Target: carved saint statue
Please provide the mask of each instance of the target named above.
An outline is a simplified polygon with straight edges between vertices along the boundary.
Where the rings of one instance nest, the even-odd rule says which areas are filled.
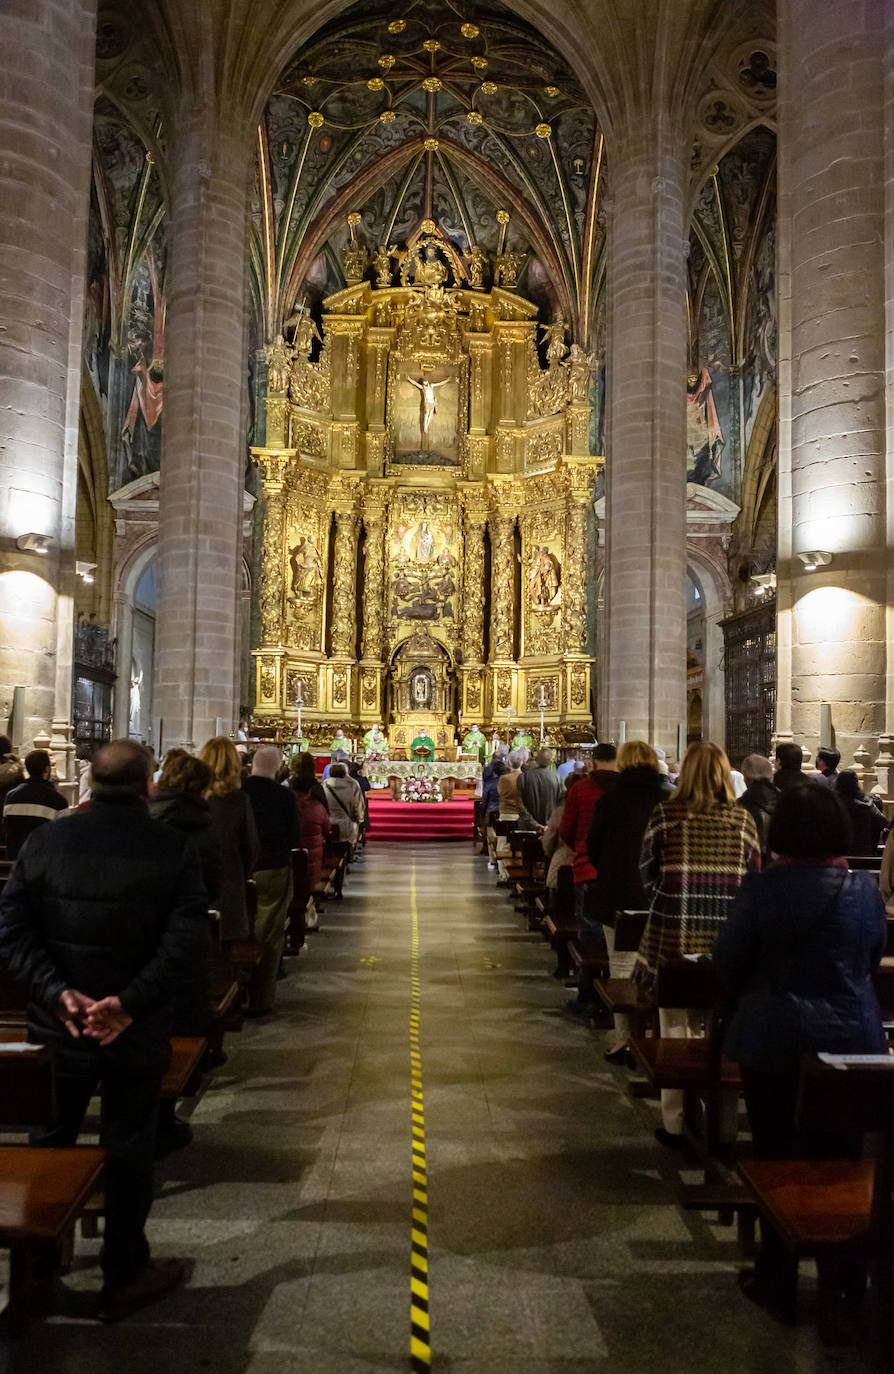
[[[472,290],[482,290],[484,273],[487,265],[487,260],[481,248],[476,244],[471,249],[469,253],[464,255],[468,266],[469,284]]]
[[[591,372],[595,362],[595,354],[587,353],[578,343],[572,343],[568,352],[568,356],[562,361],[562,366],[567,367],[571,393],[571,402],[584,403],[588,400]]]
[[[415,562],[420,563],[431,563],[435,556],[435,543],[433,534],[427,521],[423,520],[415,541]]]
[[[557,317],[550,325],[540,325],[540,331],[547,341],[546,354],[547,363],[551,367],[562,360],[568,351],[564,341],[567,326],[561,318]]]
[[[321,336],[315,322],[303,304],[298,310],[286,323],[286,327],[294,327],[293,344],[295,352],[304,357],[308,357],[312,349],[314,339],[320,339]]]
[[[414,281],[417,286],[434,287],[443,285],[448,276],[448,269],[438,256],[434,244],[427,244],[424,249],[424,253],[421,259],[417,257],[417,262]]]
[[[437,410],[435,390],[447,384],[448,378],[438,382],[433,382],[425,377],[418,379],[407,377],[407,381],[420,392],[420,429],[423,440],[428,435],[432,421]]]
[[[552,604],[559,590],[559,565],[555,557],[546,546],[541,546],[534,554],[527,580],[530,600],[534,606],[546,607]]]
[[[287,391],[289,376],[289,366],[291,358],[291,349],[286,344],[282,334],[277,334],[273,344],[268,346],[265,351],[268,368],[267,381],[267,388],[269,393],[283,393]]]
[[[323,576],[322,561],[313,541],[302,535],[297,545],[290,550],[290,564],[292,576],[290,596],[296,599],[306,599],[313,596]]]
[[[373,265],[377,273],[376,282],[377,288],[384,289],[390,286],[392,277],[391,262],[398,254],[397,246],[393,244],[389,246],[382,244],[378,249],[373,260]]]

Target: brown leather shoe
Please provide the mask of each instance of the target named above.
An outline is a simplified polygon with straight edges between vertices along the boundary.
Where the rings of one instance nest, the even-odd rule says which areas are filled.
[[[103,1287],[98,1313],[99,1319],[105,1322],[115,1322],[160,1299],[182,1284],[187,1276],[187,1263],[180,1259],[168,1258],[149,1261],[137,1277],[128,1284]]]

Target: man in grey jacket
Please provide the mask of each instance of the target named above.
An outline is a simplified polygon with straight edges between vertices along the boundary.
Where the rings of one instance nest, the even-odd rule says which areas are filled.
[[[535,754],[531,764],[522,770],[517,785],[517,789],[525,811],[538,826],[545,827],[563,791],[563,784],[551,766],[551,751],[547,749],[539,749]]]

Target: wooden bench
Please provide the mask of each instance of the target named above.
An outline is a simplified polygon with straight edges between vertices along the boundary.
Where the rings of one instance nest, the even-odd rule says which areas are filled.
[[[208,1043],[206,1039],[199,1037],[175,1037],[171,1039],[172,1056],[170,1064],[162,1080],[161,1100],[175,1101],[182,1097],[195,1095],[201,1079],[202,1070],[201,1065]]]
[[[754,1160],[739,1164],[739,1173],[755,1199],[763,1218],[773,1227],[793,1257],[840,1258],[846,1256],[877,1266],[876,1278],[887,1284],[894,1255],[894,1219],[892,1215],[892,1188],[894,1184],[894,1057],[888,1055],[855,1057],[815,1055],[804,1061],[796,1123],[802,1133],[829,1131],[830,1126],[848,1128],[864,1138],[864,1158],[832,1160],[819,1159]],[[819,1267],[819,1309],[821,1325],[830,1293],[824,1292],[829,1269]]]
[[[542,927],[544,935],[556,955],[555,978],[567,979],[571,971],[571,958],[568,945],[577,935],[577,924],[574,907],[573,869],[568,865],[558,869],[557,885],[551,896],[544,901],[542,917]]]
[[[105,1163],[105,1151],[98,1147],[46,1148],[0,1145],[0,1245],[10,1251],[8,1303],[2,1319],[4,1334],[17,1335],[26,1324],[34,1294],[33,1261],[39,1254],[56,1253],[72,1234],[76,1222],[101,1181]],[[52,1124],[56,1117],[55,1068],[52,1051],[44,1046],[26,1050],[0,1049],[0,1125],[6,1129]]]
[[[304,848],[296,848],[291,851],[293,886],[293,897],[289,908],[286,938],[283,953],[290,956],[296,956],[305,944],[305,919],[307,906],[311,896],[309,880],[309,860],[308,851]]]
[[[629,978],[609,978],[599,979],[594,984],[597,994],[609,1012],[623,1014],[631,1018],[633,1034],[641,1037],[649,1027],[655,1024],[657,1010],[654,995]],[[616,953],[635,953],[639,948],[648,918],[648,911],[616,911],[614,922],[614,945]]]
[[[655,1009],[686,1009],[704,1014],[706,1029],[705,1037],[681,1038],[634,1036],[630,1043],[631,1051],[653,1089],[681,1089],[684,1094],[684,1134],[704,1164],[706,1179],[719,1173],[728,1181],[730,1172],[720,1162],[720,1154],[726,1152],[720,1139],[720,1109],[724,1094],[741,1091],[741,1077],[738,1066],[722,1059],[722,1031],[716,1013],[720,991],[710,959],[684,960],[663,961],[659,966],[655,995]],[[689,1205],[698,1206],[693,1195]]]

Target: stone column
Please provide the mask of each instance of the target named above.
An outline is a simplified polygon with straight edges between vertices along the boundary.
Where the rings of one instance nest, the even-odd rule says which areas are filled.
[[[333,575],[332,618],[331,642],[333,656],[354,660],[356,647],[356,543],[357,517],[354,511],[337,511],[335,517],[336,522]]]
[[[383,648],[385,569],[385,512],[377,510],[366,515],[365,574],[363,592],[362,654],[365,660],[381,663]]]
[[[685,529],[686,223],[685,212],[688,162],[683,143],[673,143],[664,125],[644,117],[609,151],[613,191],[608,230],[608,356],[610,360],[607,431],[605,660],[602,665],[603,692],[599,726],[600,738],[618,738],[620,720],[626,721],[628,736],[641,737],[673,754],[677,748],[677,726],[685,720],[686,696]]]
[[[511,661],[513,656],[515,597],[514,537],[515,515],[498,514],[490,517],[492,563],[491,572],[490,661]]]
[[[15,686],[25,686],[24,744],[50,736],[59,774],[73,781],[70,727],[78,433],[87,213],[89,205],[96,0],[50,0],[39,8],[20,0],[9,0],[0,10],[0,74],[4,97],[0,110],[0,387],[0,728],[5,728]],[[17,547],[17,539],[26,534],[45,535],[51,541],[45,554]]]
[[[894,476],[894,390],[885,378],[885,349],[894,329],[894,202],[892,198],[894,18],[885,0],[847,0],[819,8],[807,0],[781,0],[779,11],[780,69],[779,144],[780,306],[780,414],[778,594],[780,655],[777,734],[814,750],[819,741],[821,703],[829,703],[836,746],[848,765],[861,745],[879,740],[882,772],[894,771],[894,662],[890,655],[894,624],[886,624],[894,590],[894,530],[886,493]],[[810,569],[809,553],[831,555]]]
[[[241,402],[246,382],[245,334],[250,121],[231,108],[216,117],[212,98],[183,111],[171,131],[170,206],[171,243],[167,298],[165,412],[159,512],[159,607],[156,655],[156,713],[162,718],[166,744],[199,747],[214,731],[217,716],[223,719],[225,733],[235,726],[239,689],[236,670],[239,624],[237,593],[242,540],[242,500],[246,451]]]

